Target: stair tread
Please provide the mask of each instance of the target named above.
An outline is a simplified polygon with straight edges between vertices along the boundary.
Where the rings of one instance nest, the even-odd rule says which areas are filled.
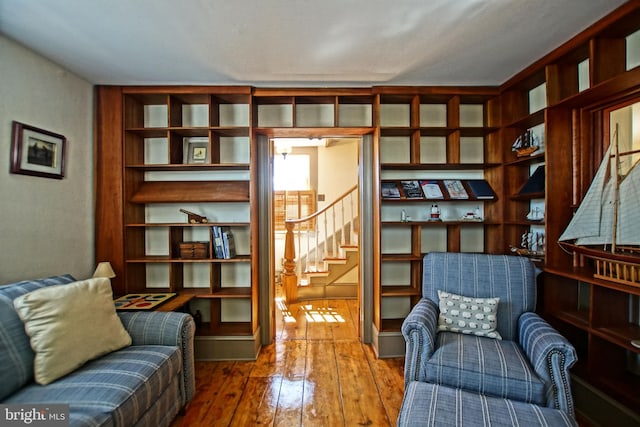
[[[328,271],[307,271],[303,273],[303,274],[310,277],[314,276],[318,277],[327,276],[331,273]]]

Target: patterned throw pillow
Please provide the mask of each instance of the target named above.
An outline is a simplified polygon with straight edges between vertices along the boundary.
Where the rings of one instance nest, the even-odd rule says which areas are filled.
[[[497,314],[499,298],[482,298],[468,297],[438,290],[440,313],[438,323],[438,331],[444,331],[468,334],[498,339],[502,339],[501,335],[495,330],[497,325]]]

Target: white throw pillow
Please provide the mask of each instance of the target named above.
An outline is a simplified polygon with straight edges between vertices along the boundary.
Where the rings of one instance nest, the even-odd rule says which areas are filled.
[[[497,314],[499,298],[482,298],[468,297],[438,290],[440,312],[438,322],[438,331],[447,331],[486,337],[498,339],[502,339],[501,335],[496,331],[497,323]]]
[[[25,325],[25,330],[30,339],[31,347],[35,353],[34,370],[35,381],[40,384],[48,384],[78,368],[88,361],[131,344],[131,338],[116,313],[110,282],[108,278],[93,278],[68,284],[45,287],[23,295],[14,300],[14,306]]]

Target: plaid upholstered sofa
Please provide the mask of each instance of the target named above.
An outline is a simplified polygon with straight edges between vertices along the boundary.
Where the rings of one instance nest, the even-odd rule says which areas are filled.
[[[423,260],[422,298],[405,319],[402,330],[406,343],[405,376],[405,399],[422,394],[430,399],[440,396],[440,402],[455,405],[455,400],[474,402],[470,406],[497,399],[508,407],[513,408],[512,401],[518,407],[531,409],[530,405],[562,412],[570,420],[574,420],[574,407],[569,374],[569,370],[577,359],[574,347],[534,311],[536,303],[536,268],[529,259],[516,256],[462,253],[428,253]],[[476,316],[467,306],[479,306],[493,299],[499,299],[494,317],[494,332],[485,333],[481,330],[474,330]],[[450,295],[472,297],[462,310],[457,304],[443,314]],[[430,402],[406,402],[403,408],[423,406],[425,411],[429,409]],[[408,417],[405,412],[401,417],[405,426]],[[490,312],[490,306],[484,306],[485,312]],[[416,383],[429,383],[422,386]]]
[[[23,295],[48,286],[68,284],[76,281],[70,274],[0,286],[0,403],[5,404],[69,404],[70,426],[168,426],[181,409],[191,400],[195,390],[193,348],[195,325],[191,316],[183,313],[145,312],[119,313],[118,317],[131,338],[131,344],[86,363],[76,370],[46,385],[34,383],[34,355],[24,325],[14,307],[13,300]]]

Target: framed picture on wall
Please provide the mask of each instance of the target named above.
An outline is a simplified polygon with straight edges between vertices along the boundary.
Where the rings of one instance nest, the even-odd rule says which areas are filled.
[[[187,160],[183,163],[192,164],[205,163],[209,163],[209,157],[208,138],[195,138],[184,138],[184,158]]]
[[[62,135],[28,125],[13,120],[12,131],[11,164],[11,171],[12,173],[57,179],[62,179],[64,175],[65,152],[66,138]]]

